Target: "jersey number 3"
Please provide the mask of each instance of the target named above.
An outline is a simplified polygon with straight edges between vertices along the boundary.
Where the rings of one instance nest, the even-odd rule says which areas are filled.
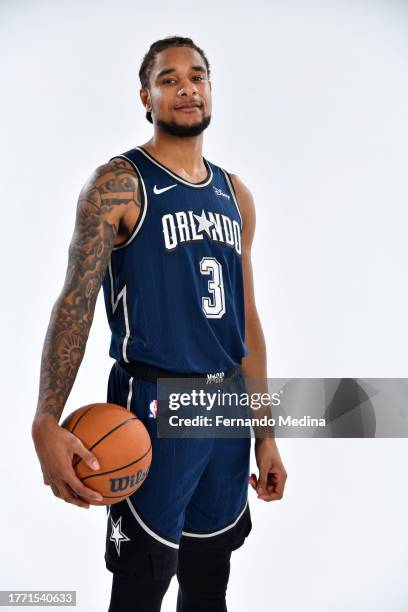
[[[202,297],[202,308],[207,318],[220,318],[226,313],[224,287],[223,280],[222,267],[219,261],[212,257],[203,257],[200,263],[200,272],[204,275],[210,276],[208,283],[208,290],[211,294],[211,297]]]

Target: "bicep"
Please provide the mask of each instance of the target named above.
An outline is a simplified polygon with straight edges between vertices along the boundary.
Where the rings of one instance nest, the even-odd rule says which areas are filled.
[[[76,213],[75,225],[68,251],[68,260],[66,277],[63,290],[64,294],[74,292],[77,299],[91,300],[96,298],[102,282],[113,247],[117,231],[117,227],[113,220],[104,214],[95,201],[82,194],[78,201]]]
[[[68,260],[66,276],[62,291],[62,295],[66,298],[74,309],[85,318],[92,318],[94,306],[104,277],[116,238],[121,217],[127,206],[138,199],[138,182],[136,176],[122,166],[109,163],[98,168],[87,181],[83,187],[78,198],[74,228],[68,251]]]

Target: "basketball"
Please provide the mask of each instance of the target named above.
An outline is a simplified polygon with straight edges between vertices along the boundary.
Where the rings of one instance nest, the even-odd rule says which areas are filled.
[[[96,456],[100,466],[98,471],[93,470],[76,454],[73,458],[73,465],[76,475],[85,485],[101,494],[104,499],[100,502],[92,502],[93,505],[110,505],[115,504],[125,499],[139,488],[146,477],[149,470],[152,458],[151,440],[148,432],[141,420],[133,413],[118,405],[111,403],[94,403],[80,408],[71,413],[63,422],[61,426],[65,428],[79,438],[86,448]]]

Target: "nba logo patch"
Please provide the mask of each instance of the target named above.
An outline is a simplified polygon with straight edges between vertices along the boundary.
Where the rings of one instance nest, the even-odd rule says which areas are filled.
[[[149,417],[152,418],[156,419],[157,418],[158,400],[156,399],[154,400],[152,400],[149,405]]]

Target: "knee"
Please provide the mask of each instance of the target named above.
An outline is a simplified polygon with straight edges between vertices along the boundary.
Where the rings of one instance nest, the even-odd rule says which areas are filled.
[[[231,553],[225,553],[212,555],[204,554],[179,554],[177,573],[177,577],[181,593],[185,599],[198,602],[224,601],[227,589],[230,572],[230,559]]]

